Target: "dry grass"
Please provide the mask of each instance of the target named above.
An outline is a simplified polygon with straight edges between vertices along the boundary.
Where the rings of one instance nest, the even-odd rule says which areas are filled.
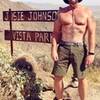
[[[100,84],[100,68],[93,67],[89,69],[87,77],[89,81],[95,84],[99,84],[100,86],[99,82]]]

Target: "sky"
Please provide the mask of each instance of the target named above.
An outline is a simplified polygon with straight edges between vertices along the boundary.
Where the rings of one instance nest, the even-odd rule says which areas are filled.
[[[58,4],[64,4],[63,0],[9,0],[12,1],[17,2],[15,1],[27,2],[40,3],[45,3]],[[83,0],[82,3],[86,5],[100,5],[100,0]]]

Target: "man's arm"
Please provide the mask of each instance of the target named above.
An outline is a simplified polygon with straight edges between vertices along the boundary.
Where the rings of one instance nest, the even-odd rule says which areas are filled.
[[[92,13],[93,12],[89,11],[88,16],[87,23],[88,37],[88,52],[89,52],[87,57],[86,60],[86,64],[90,64],[93,63],[94,59],[95,47],[95,35],[96,31],[95,33],[96,29],[96,24],[92,15]]]
[[[54,27],[52,35],[52,42],[51,55],[54,61],[57,61],[58,60],[57,47],[57,42],[58,42],[61,35],[61,24],[60,17],[60,13],[58,12],[57,18],[55,22],[54,23]]]
[[[95,36],[96,24],[92,15],[92,12],[89,13],[88,22],[87,21],[88,25],[88,42],[89,48],[89,52],[93,52],[94,54],[95,50]]]

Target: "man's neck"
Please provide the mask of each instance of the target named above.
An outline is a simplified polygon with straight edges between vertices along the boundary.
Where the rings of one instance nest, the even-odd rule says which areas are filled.
[[[77,3],[73,5],[71,4],[70,3],[70,7],[74,9],[80,6],[79,5],[78,3]]]

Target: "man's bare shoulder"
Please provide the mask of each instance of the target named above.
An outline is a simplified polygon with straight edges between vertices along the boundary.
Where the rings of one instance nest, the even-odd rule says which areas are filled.
[[[84,6],[83,8],[85,12],[86,12],[88,16],[91,16],[92,14],[92,10],[88,7]]]

